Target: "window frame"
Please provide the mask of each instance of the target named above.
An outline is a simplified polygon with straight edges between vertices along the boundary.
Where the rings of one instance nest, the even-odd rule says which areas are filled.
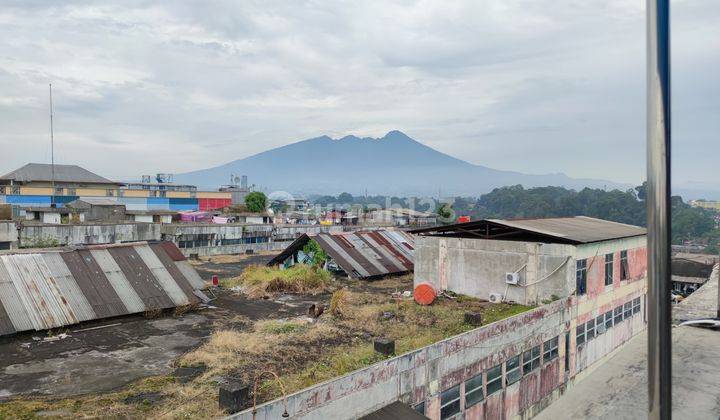
[[[585,323],[583,323],[576,326],[576,347],[578,347],[584,344],[586,340],[585,339]]]
[[[610,253],[605,255],[605,277],[604,282],[605,286],[609,286],[613,285],[614,279],[614,253]]]
[[[523,352],[522,357],[522,371],[523,377],[528,375],[536,370],[540,367],[541,350],[541,346],[537,345]],[[525,359],[528,354],[529,356],[529,360]],[[529,369],[526,369],[526,366],[529,366]]]
[[[631,318],[633,314],[632,309],[632,301],[627,301],[623,306],[623,319],[627,319]]]
[[[11,195],[21,195],[21,190],[20,186],[13,185],[12,187],[11,185]]]
[[[613,311],[612,309],[610,310],[605,312],[604,314],[604,318],[606,331],[610,329],[614,326],[614,320]]]
[[[502,363],[486,370],[486,389],[487,397],[503,390],[503,380]],[[495,383],[499,383],[499,388],[491,390],[491,384],[495,387]],[[496,377],[491,378],[491,374],[495,373],[496,370],[498,372]]]
[[[551,362],[557,358],[559,353],[558,351],[559,345],[559,336],[555,336],[555,337],[548,340],[543,343],[543,353],[542,362],[543,364]],[[549,349],[545,348],[549,345]]]
[[[629,273],[628,254],[627,250],[624,250],[620,251],[620,281],[625,281],[629,279]]]
[[[464,394],[465,402],[465,408],[467,408],[483,402],[485,399],[485,389],[483,379],[483,372],[481,372],[471,378],[470,378],[465,381],[465,390]],[[469,399],[468,397],[472,394],[477,394],[479,390],[480,397],[478,400],[468,403]],[[476,386],[468,390],[469,383],[479,379],[479,386]]]
[[[623,310],[623,306],[622,304],[614,308],[613,312],[614,316],[614,325],[617,325],[622,322],[624,318],[623,317],[624,314]]]
[[[595,335],[596,337],[600,335],[606,333],[607,329],[605,325],[605,321],[604,314],[599,314],[595,319],[595,326],[596,330]],[[603,329],[599,328],[599,326],[603,326],[604,328]]]
[[[632,314],[634,315],[641,312],[641,296],[640,298],[639,296],[632,300]]]
[[[453,418],[461,412],[460,399],[460,384],[458,384],[452,387],[451,387],[446,390],[441,392],[440,399],[441,404],[440,407],[440,419],[443,420]],[[456,403],[457,403],[457,411],[453,412],[449,414],[443,414],[443,409]],[[457,392],[457,396],[453,396],[453,398],[443,404],[443,399],[446,394],[452,394]]]
[[[506,387],[513,384],[518,382],[522,377],[522,370],[521,355],[519,354],[506,360],[505,365],[505,385]],[[510,367],[511,362],[515,364],[515,367]],[[516,378],[511,378],[511,375],[514,375],[517,374]]]
[[[587,292],[587,259],[577,259],[576,262],[576,291],[578,295],[585,295]]]
[[[585,338],[586,342],[588,342],[593,339],[594,339],[596,335],[595,330],[596,326],[595,325],[595,318],[592,318],[585,323],[585,333],[586,337]],[[588,326],[591,324],[592,322],[592,326]]]

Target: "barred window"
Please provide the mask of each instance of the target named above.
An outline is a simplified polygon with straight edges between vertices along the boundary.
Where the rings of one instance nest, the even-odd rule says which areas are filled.
[[[549,361],[553,360],[558,357],[558,344],[559,340],[557,336],[554,338],[549,340],[544,343],[543,356],[543,363],[549,362]]]
[[[507,360],[506,363],[506,385],[510,385],[518,381],[521,377],[520,355],[514,357]]]
[[[502,389],[502,365],[497,365],[487,371],[487,394],[490,395]]]
[[[441,393],[441,419],[447,419],[451,418],[460,412],[460,386],[459,384]]]
[[[469,407],[483,401],[484,397],[483,382],[483,374],[481,373],[471,378],[465,382],[465,408]]]
[[[525,351],[523,354],[523,375],[527,375],[539,367],[540,363],[540,346],[538,345],[529,350]]]

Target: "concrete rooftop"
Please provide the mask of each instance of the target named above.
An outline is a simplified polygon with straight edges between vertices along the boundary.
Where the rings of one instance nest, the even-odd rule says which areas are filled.
[[[572,418],[595,419],[638,419],[647,417],[647,335],[645,331],[634,338],[607,361],[567,391],[561,398],[539,414],[538,419],[568,419]],[[672,331],[673,346],[672,351],[673,396],[672,405],[673,417],[680,419],[717,419],[720,414],[720,366],[717,362],[718,349],[720,345],[720,331],[686,326],[675,326]],[[716,266],[710,281],[673,309],[673,315],[676,320],[694,319],[698,317],[714,316],[717,309],[718,267]]]

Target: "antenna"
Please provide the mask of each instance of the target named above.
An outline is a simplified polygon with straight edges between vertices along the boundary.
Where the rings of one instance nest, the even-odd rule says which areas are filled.
[[[53,115],[52,88],[52,85],[50,82],[49,87],[50,116],[50,129],[51,151],[51,183],[52,187],[51,200],[51,207],[55,207],[55,192],[56,194],[55,185],[55,179],[54,156],[54,138]]]

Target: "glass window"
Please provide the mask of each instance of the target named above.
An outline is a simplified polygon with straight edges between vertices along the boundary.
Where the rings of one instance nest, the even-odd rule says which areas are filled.
[[[613,283],[613,263],[614,255],[611,253],[605,255],[605,284],[606,286],[614,284]]]
[[[540,346],[538,345],[529,350],[525,351],[523,354],[523,375],[527,375],[539,367],[540,363]]]
[[[641,299],[642,298],[638,297],[633,300],[633,310],[632,308],[633,315],[639,313],[641,309]]]
[[[613,327],[613,311],[611,310],[604,314],[605,324],[606,329],[609,329]]]
[[[576,346],[579,346],[585,343],[585,324],[581,324],[576,327]]]
[[[12,186],[11,191],[12,189],[12,195],[19,195],[20,193],[20,187],[18,186]]]
[[[64,190],[63,187],[55,187],[55,191],[54,195],[62,195],[64,194]]]
[[[578,295],[582,295],[586,293],[587,279],[587,259],[576,260],[576,289]]]
[[[497,365],[487,371],[487,394],[490,395],[502,389],[503,386],[502,381],[502,365]]]
[[[521,375],[520,366],[520,355],[514,357],[507,360],[506,363],[506,385],[512,384],[516,382],[520,379]]]
[[[481,373],[471,378],[465,382],[465,406],[466,408],[474,405],[484,400],[483,381],[483,374]]]
[[[589,341],[595,337],[595,321],[596,320],[592,319],[588,321],[587,322],[585,327],[586,333],[586,340]]]
[[[6,187],[4,186],[0,186],[0,195],[5,195],[6,193]]]
[[[413,406],[413,408],[414,410],[419,413],[424,415],[425,413],[425,401],[423,401]]]
[[[441,419],[447,419],[452,417],[460,412],[460,386],[459,384],[447,390],[442,392],[441,397]]]
[[[632,317],[632,303],[631,301],[624,303],[624,319],[628,319]]]
[[[614,309],[614,324],[616,325],[623,321],[623,306],[621,305]]]
[[[604,323],[604,315],[602,314],[595,319],[596,329],[596,336],[601,334],[605,332],[606,327],[603,327]]]
[[[557,358],[558,354],[558,337],[549,340],[544,343],[543,356],[543,364]]]
[[[620,280],[627,280],[629,276],[628,259],[627,249],[620,252],[620,267],[621,271],[620,276]]]

